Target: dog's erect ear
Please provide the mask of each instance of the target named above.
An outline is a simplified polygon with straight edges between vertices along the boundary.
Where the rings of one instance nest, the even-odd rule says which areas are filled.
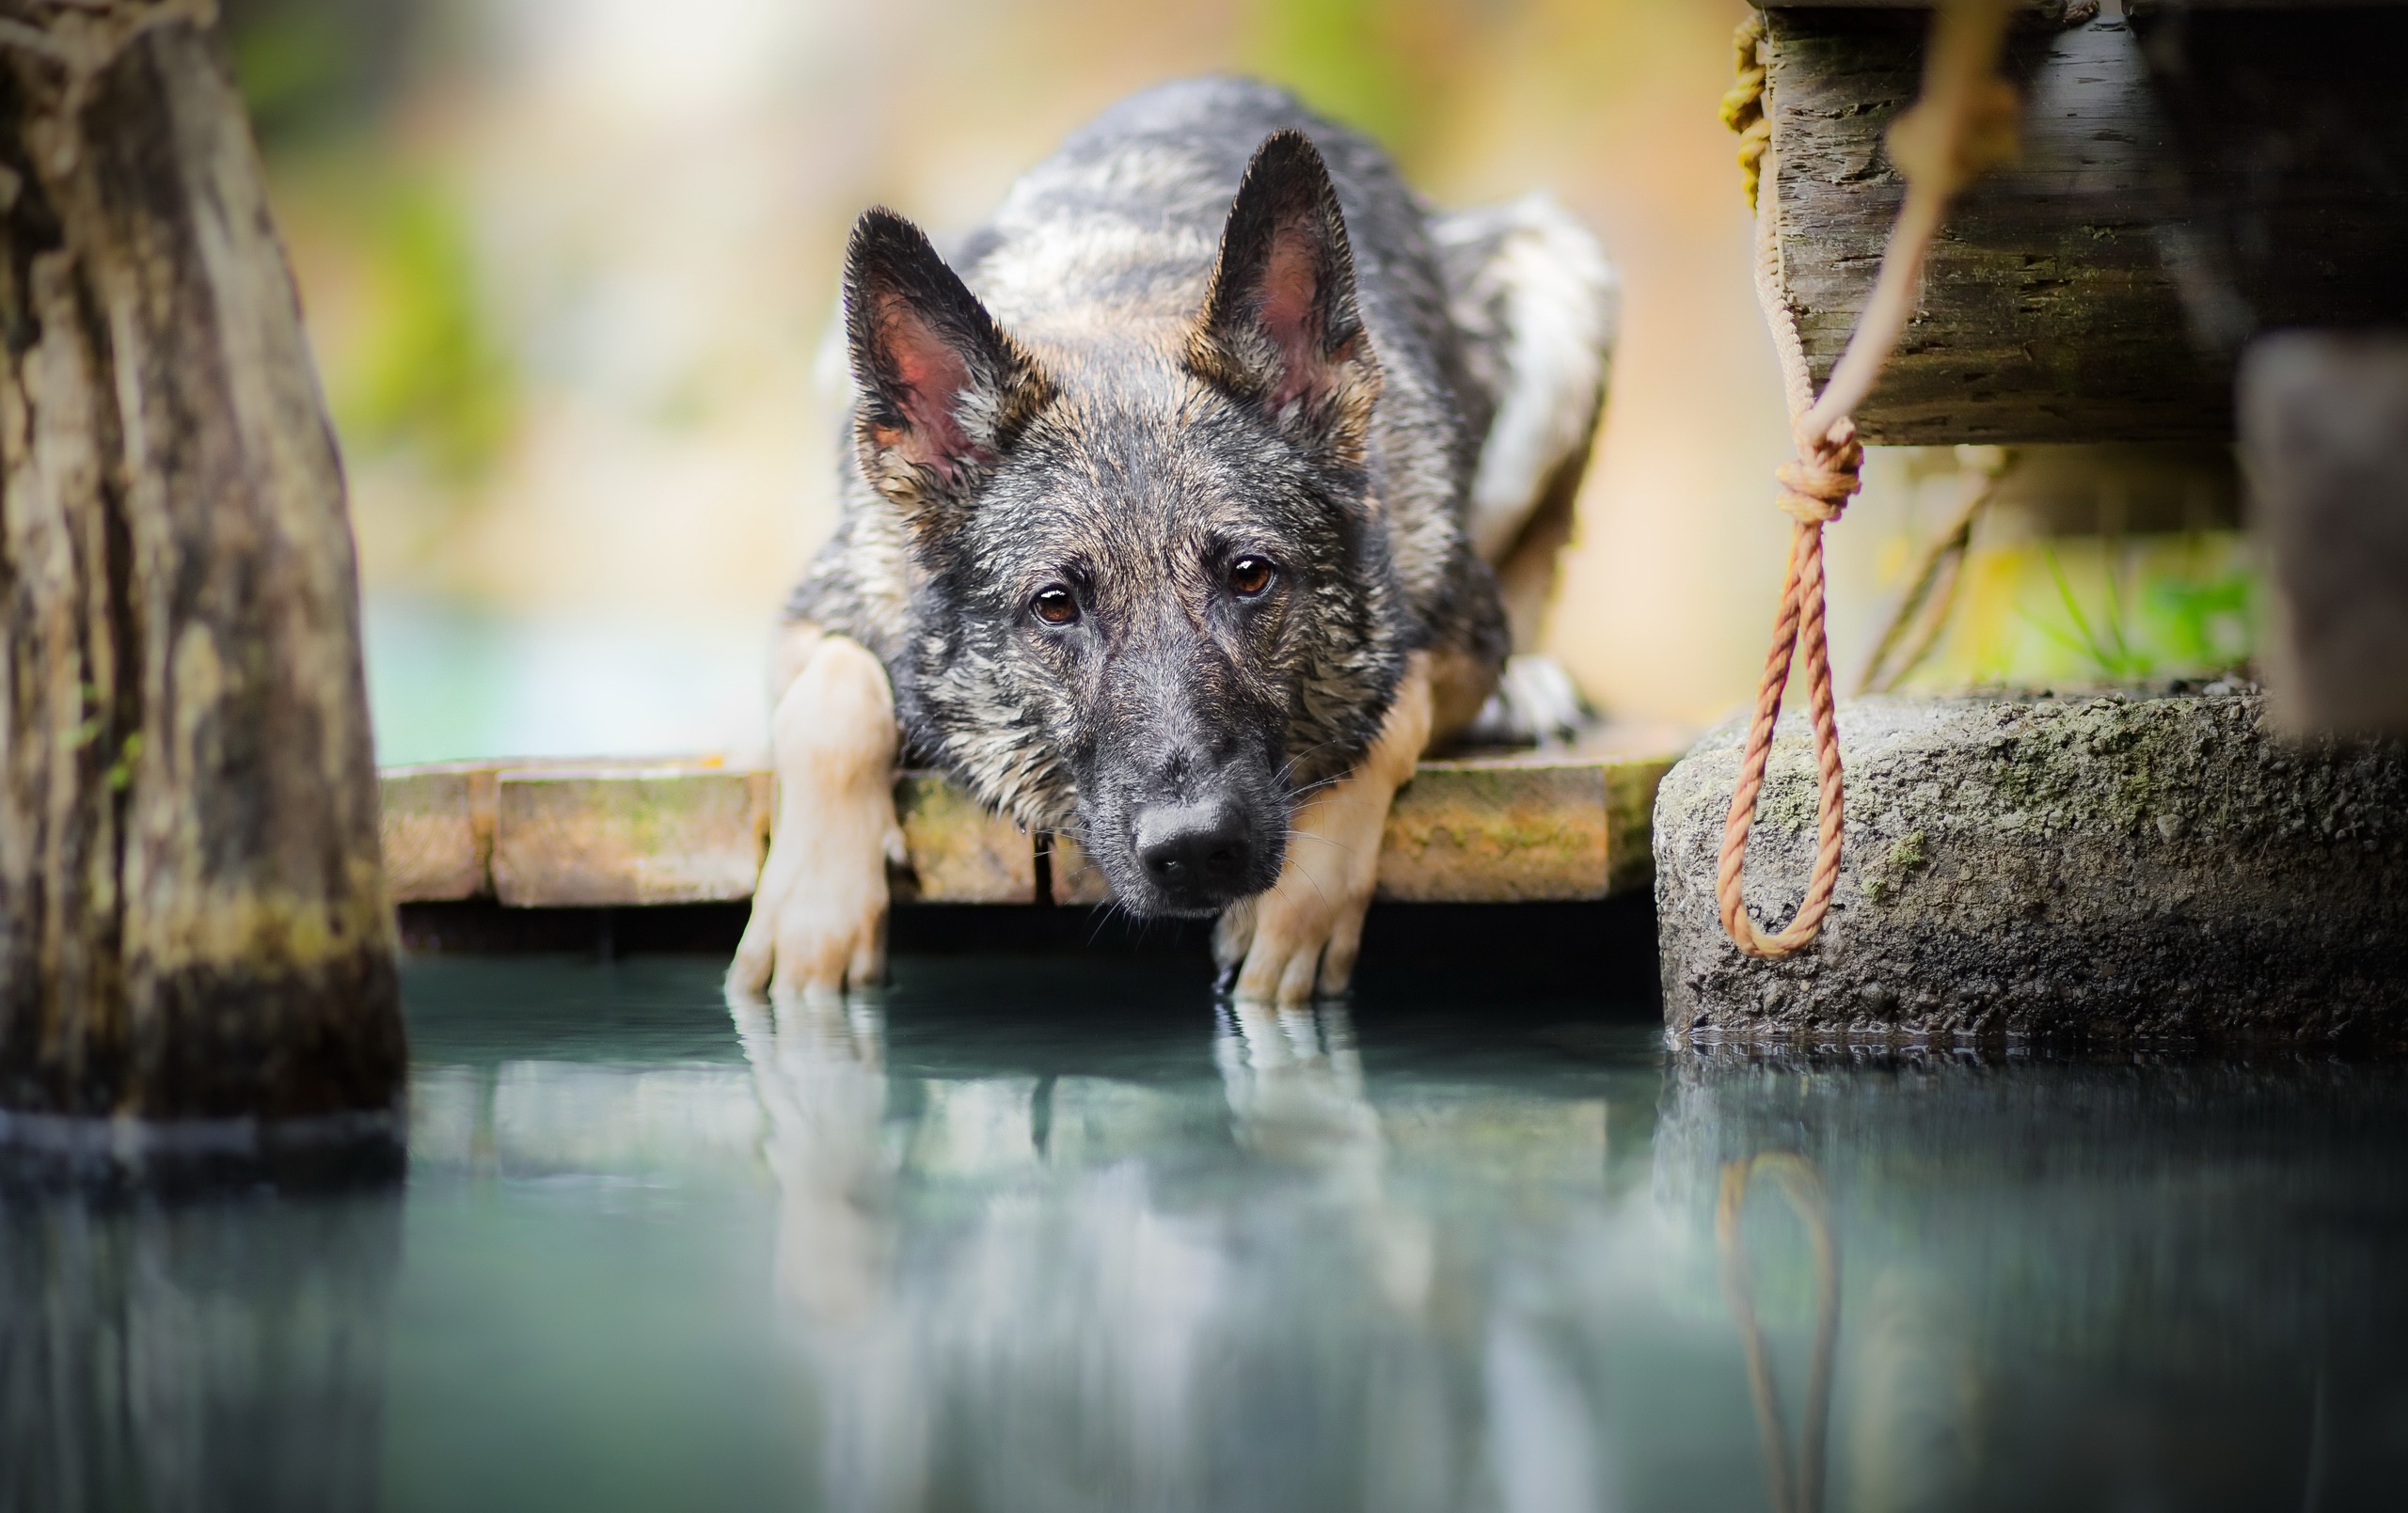
[[[862,396],[855,441],[868,481],[921,525],[932,525],[967,499],[1053,393],[1037,363],[1003,331],[912,223],[890,211],[872,208],[858,220],[848,244],[844,283],[845,315],[854,377]]]
[[[1260,407],[1297,442],[1359,463],[1381,378],[1356,307],[1354,270],[1340,208],[1321,154],[1302,133],[1291,130],[1273,134],[1257,150],[1233,201],[1204,310],[1189,342],[1188,365],[1199,376]]]

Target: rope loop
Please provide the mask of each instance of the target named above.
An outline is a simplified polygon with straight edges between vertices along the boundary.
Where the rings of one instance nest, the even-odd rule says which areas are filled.
[[[1870,298],[1822,393],[1817,398],[1782,275],[1778,189],[1759,181],[1779,172],[1766,97],[1769,65],[1762,19],[1753,17],[1734,35],[1737,81],[1721,102],[1722,119],[1742,136],[1739,158],[1759,230],[1754,284],[1781,363],[1798,455],[1779,467],[1776,505],[1796,522],[1781,600],[1718,860],[1717,897],[1721,922],[1741,953],[1763,960],[1787,956],[1814,940],[1834,896],[1844,849],[1844,782],[1825,623],[1823,528],[1838,520],[1860,487],[1862,451],[1849,411],[1871,390],[1912,311],[1924,262],[1948,200],[1983,171],[2016,155],[2017,93],[1996,71],[2013,0],[1942,0],[1927,53],[1922,97],[1894,121],[1889,135],[1890,156],[1907,179],[1907,193]],[[1802,653],[1817,772],[1817,850],[1806,893],[1790,923],[1776,933],[1759,931],[1744,902],[1745,855],[1793,662]]]

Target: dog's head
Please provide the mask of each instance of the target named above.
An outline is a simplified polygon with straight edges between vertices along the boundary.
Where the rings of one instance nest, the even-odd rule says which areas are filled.
[[[1031,332],[1024,341],[1005,331],[908,221],[879,210],[863,216],[848,249],[845,310],[859,402],[855,438],[864,476],[905,518],[914,560],[914,681],[905,717],[985,797],[1028,824],[1073,830],[1124,905],[1140,913],[1205,914],[1275,881],[1298,795],[1344,769],[1374,734],[1401,669],[1391,569],[1367,491],[1366,443],[1381,376],[1358,311],[1345,226],[1321,156],[1302,134],[1283,132],[1261,146],[1238,190],[1201,303],[1174,323],[1145,316]]]

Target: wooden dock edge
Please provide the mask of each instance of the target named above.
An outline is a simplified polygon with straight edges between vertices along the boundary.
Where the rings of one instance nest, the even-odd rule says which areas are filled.
[[[767,847],[772,802],[769,772],[704,758],[649,761],[475,762],[393,767],[382,771],[382,852],[396,904],[493,900],[505,906],[642,906],[740,902],[751,897]],[[1649,887],[1653,876],[1650,819],[1656,788],[1679,753],[1664,741],[1644,754],[1536,751],[1424,763],[1398,797],[1383,842],[1378,897],[1399,902],[1479,903],[1595,901]],[[1040,876],[1050,878],[1052,904],[1098,904],[1109,895],[1098,874],[1069,840],[1030,835],[982,810],[962,789],[937,772],[905,771],[895,787],[911,865],[894,877],[898,903],[1038,904]]]

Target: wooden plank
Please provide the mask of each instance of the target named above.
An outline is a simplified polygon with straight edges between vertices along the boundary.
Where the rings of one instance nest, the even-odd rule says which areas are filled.
[[[380,774],[382,852],[390,890],[397,902],[453,901],[489,895],[498,771],[491,764],[462,763],[387,768]]]
[[[1397,796],[1383,838],[1377,897],[1399,902],[1514,902],[1594,899],[1606,896],[1609,880],[1610,844],[1605,770],[1601,764],[1529,764],[1471,762],[1426,762]]]
[[[895,799],[911,861],[909,875],[895,879],[895,897],[899,902],[1031,904],[1038,899],[1033,839],[1009,821],[984,812],[967,792],[936,772],[917,771],[899,775]]]
[[[1074,838],[1061,833],[1047,837],[1051,895],[1056,905],[1082,906],[1100,906],[1110,902],[1114,894],[1101,869],[1093,863]]]
[[[633,768],[503,770],[499,774],[492,866],[495,893],[503,904],[516,906],[671,904],[744,900],[752,893],[767,843],[768,775],[762,771],[663,765]]]
[[[2376,6],[2408,4],[2408,0],[2123,0],[2123,11],[2129,16],[2179,9],[2281,11],[2361,8]],[[1930,11],[1939,0],[1778,0],[1779,9],[1824,9]],[[2036,19],[2061,22],[2094,15],[2104,8],[2099,0],[2019,0],[2020,7]]]
[[[766,848],[772,796],[768,773],[690,762],[451,764],[388,769],[385,776],[385,844],[394,898],[406,904],[492,897],[510,906],[619,906],[735,901],[750,898]],[[1680,744],[1676,736],[1650,732],[1624,746],[1428,763],[1400,796],[1384,840],[1379,897],[1409,901],[1495,902],[1594,899],[1646,887],[1653,873],[1648,830],[1654,790]],[[932,771],[899,774],[895,795],[911,865],[893,876],[897,902],[1024,904],[1038,902],[1038,841],[980,809],[965,791]],[[1058,905],[1101,905],[1111,896],[1100,873],[1067,837],[1050,839],[1050,899]]]
[[[1384,834],[1377,897],[1398,902],[1523,902],[1592,900],[1643,889],[1652,882],[1651,815],[1655,789],[1675,757],[1524,754],[1423,763],[1412,782],[1400,792]],[[1088,906],[1108,902],[1111,890],[1073,840],[1057,836],[1051,855],[1052,895],[1056,904]]]
[[[1611,759],[1606,764],[1608,837],[1608,895],[1616,896],[1650,890],[1654,885],[1653,813],[1657,789],[1681,754],[1677,747],[1669,754]]]
[[[2200,13],[2163,8],[2130,23],[2110,12],[2072,28],[2020,24],[2009,45],[2009,67],[2025,99],[2022,162],[1985,179],[1959,202],[1931,257],[1921,305],[1878,389],[1856,414],[1866,440],[1908,444],[2227,438],[2234,356],[2252,332],[2281,325],[2396,323],[2408,313],[2392,273],[2408,255],[2408,219],[2392,186],[2408,175],[2408,121],[2385,75],[2362,61],[2408,50],[2408,12],[2396,8]],[[1816,383],[1826,380],[1868,294],[1904,187],[1882,145],[1890,119],[1917,94],[1927,17],[1900,9],[1791,8],[1770,9],[1770,111],[1779,160],[1785,278]]]

